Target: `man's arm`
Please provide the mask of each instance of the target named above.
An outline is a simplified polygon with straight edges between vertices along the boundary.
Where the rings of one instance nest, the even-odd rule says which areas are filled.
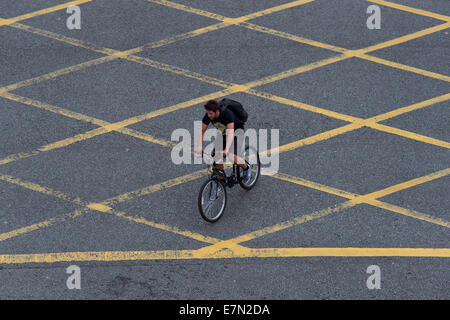
[[[202,122],[202,129],[199,136],[199,139],[196,150],[196,153],[199,154],[202,152],[203,148],[203,140],[204,134],[208,127],[208,125]]]
[[[227,124],[226,135],[226,145],[223,151],[223,155],[226,156],[227,152],[228,153],[234,138],[234,122],[230,122],[232,123]]]

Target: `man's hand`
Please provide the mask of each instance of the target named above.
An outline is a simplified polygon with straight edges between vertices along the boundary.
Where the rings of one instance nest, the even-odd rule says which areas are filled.
[[[202,153],[202,148],[203,150],[202,146],[198,146],[195,151],[195,153],[201,155]]]
[[[225,159],[226,158],[229,151],[230,150],[224,150],[222,151],[222,155]]]

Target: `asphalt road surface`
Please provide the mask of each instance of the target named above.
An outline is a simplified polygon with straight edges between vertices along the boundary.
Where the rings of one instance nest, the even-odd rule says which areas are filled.
[[[0,0],[0,299],[378,299],[449,299],[450,265],[450,85],[450,8],[447,0],[370,0],[247,0],[243,1],[161,0],[57,0]],[[194,136],[194,122],[202,119],[205,101],[223,97],[239,100],[250,115],[246,129],[279,130],[279,142],[269,133],[269,143],[260,150],[280,147],[270,160],[278,169],[275,175],[262,175],[253,190],[246,191],[238,186],[228,189],[227,209],[219,222],[211,224],[201,219],[197,206],[198,190],[207,177],[206,164],[173,164],[171,134],[177,129],[185,129]],[[80,289],[68,289],[68,266],[80,267]],[[369,29],[368,22],[379,22],[379,29]],[[379,273],[368,270],[369,266],[377,266]],[[366,12],[374,4],[378,10]],[[79,10],[67,11],[74,4]]]

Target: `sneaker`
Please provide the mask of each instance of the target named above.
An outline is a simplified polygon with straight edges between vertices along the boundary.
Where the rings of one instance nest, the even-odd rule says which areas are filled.
[[[247,164],[248,168],[247,169],[243,171],[243,181],[244,183],[248,183],[251,177],[251,168],[252,168],[250,164]]]

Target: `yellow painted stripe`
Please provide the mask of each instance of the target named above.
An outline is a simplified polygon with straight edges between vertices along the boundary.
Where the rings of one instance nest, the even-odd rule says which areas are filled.
[[[61,223],[65,221],[70,219],[74,219],[90,211],[86,208],[84,209],[76,210],[73,212],[69,213],[59,216],[37,223],[24,227],[0,234],[0,241],[3,241],[35,231],[43,228],[47,228],[53,226],[54,224]]]
[[[105,212],[105,213],[110,211],[113,210],[112,208],[100,203],[90,203],[92,204],[88,204],[87,207],[88,208],[92,210],[103,212]]]
[[[315,1],[313,0],[300,0],[289,2],[284,4],[269,8],[259,11],[243,16],[235,18],[231,18],[223,16],[219,14],[213,13],[203,10],[195,8],[185,5],[165,0],[147,0],[147,1],[176,9],[187,12],[196,14],[202,16],[221,21],[231,25],[240,23],[252,19],[284,10],[298,6]]]
[[[77,39],[69,37],[49,31],[26,25],[19,23],[14,23],[8,26],[10,27],[31,33],[41,36],[56,40],[62,42],[89,50],[107,55],[112,55],[120,52],[120,51],[107,48],[103,47],[93,44]]]
[[[402,64],[394,62],[384,59],[368,55],[359,55],[358,58],[362,58],[362,59],[385,65],[390,67],[418,74],[428,77],[444,81],[450,82],[450,77],[445,75],[440,74],[417,68]]]
[[[370,193],[366,195],[362,196],[362,198],[371,198],[376,199],[384,197],[391,194],[422,184],[428,182],[444,177],[450,174],[450,168],[440,170],[427,175],[394,185],[375,192]]]
[[[369,199],[364,202],[376,207],[407,216],[416,219],[420,220],[437,225],[447,228],[450,228],[450,222],[440,218],[432,216],[428,214],[416,211],[417,210],[407,209],[399,206],[384,202],[374,199]]]
[[[434,33],[440,31],[444,30],[450,27],[450,23],[445,23],[419,31],[406,35],[384,42],[379,44],[373,45],[363,49],[354,51],[354,55],[356,56],[385,48],[396,45]]]
[[[246,22],[241,22],[239,26],[263,33],[270,34],[270,35],[282,38],[309,45],[316,47],[325,49],[341,53],[346,53],[348,50],[344,48],[324,43],[309,39],[277,30],[272,29],[262,26]]]
[[[450,249],[446,248],[336,248],[330,247],[328,248],[272,248],[250,249],[243,252],[234,252],[231,250],[223,250],[212,255],[198,253],[198,250],[172,250],[150,251],[119,251],[85,252],[47,253],[33,254],[12,254],[0,255],[0,264],[52,263],[63,262],[84,262],[95,261],[102,262],[125,261],[152,260],[180,260],[203,259],[221,259],[244,258],[284,258],[307,257],[413,257],[436,258],[446,258],[450,257]]]
[[[94,124],[94,125],[103,126],[111,125],[111,123],[89,116],[42,102],[7,92],[8,93],[0,93],[0,97],[2,97],[10,100],[41,109],[70,118]],[[175,145],[172,142],[157,138],[149,134],[126,128],[121,128],[116,131],[131,136],[149,142],[169,147]],[[11,155],[0,161],[0,165],[8,163],[12,160],[27,157],[28,153],[25,153],[21,155]],[[41,152],[31,152],[29,156],[38,155]]]
[[[16,90],[23,87],[28,86],[87,68],[108,62],[121,58],[127,59],[130,55],[151,49],[160,47],[179,41],[191,38],[202,34],[220,29],[228,26],[227,24],[221,23],[202,28],[146,44],[123,52],[107,48],[100,47],[77,39],[71,38],[44,30],[20,24],[14,23],[11,26],[22,30],[50,38],[55,40],[64,42],[69,44],[105,54],[108,56],[91,60],[72,66],[64,68],[36,77],[0,88],[0,93]],[[139,59],[139,57],[134,57],[135,61]]]
[[[349,58],[349,56],[344,54],[329,58],[318,61],[305,65],[291,69],[272,75],[263,78],[258,80],[247,83],[245,86],[252,88],[259,86],[265,85],[271,83],[306,72],[325,66],[331,64],[344,60]]]
[[[109,199],[102,202],[102,204],[109,206],[113,206],[123,202],[129,201],[161,190],[169,188],[204,177],[209,173],[209,169],[203,169],[192,173],[186,174],[186,175],[171,179],[161,183],[143,188],[125,193]]]
[[[450,77],[425,70],[409,66],[383,59],[361,54],[366,49],[356,50],[348,50],[344,48],[323,43],[276,30],[253,24],[246,22],[250,16],[253,18],[257,16],[272,13],[273,8],[261,11],[254,14],[233,19],[215,15],[215,14],[201,10],[196,9],[168,1],[150,0],[150,1],[193,13],[219,20],[235,23],[239,22],[240,26],[256,31],[302,43],[321,48],[343,53],[348,57],[356,56],[363,59],[382,64],[395,68],[419,74],[440,80],[449,81]],[[293,6],[311,2],[309,1],[304,2],[300,1],[297,4],[291,3],[286,4],[286,6]],[[389,43],[397,43],[396,41],[404,41],[401,39],[393,40]],[[285,9],[284,4],[277,9]]]
[[[270,249],[252,249],[246,257],[272,258],[289,257],[441,257],[446,258],[450,257],[450,249],[446,248],[274,248]]]
[[[35,183],[19,179],[10,175],[0,174],[0,180],[17,185],[30,190],[60,199],[65,201],[84,206],[86,203],[81,200],[81,199],[77,197],[73,197],[62,192],[54,190],[50,188],[39,185]]]
[[[207,243],[212,244],[218,243],[223,240],[212,237],[206,236],[195,232],[180,229],[176,227],[167,225],[149,220],[143,217],[136,217],[128,215],[121,211],[114,210],[110,210],[105,212],[117,217],[125,219],[130,221],[148,226],[182,236],[188,238]]]
[[[165,6],[172,8],[190,13],[193,13],[197,15],[207,17],[215,20],[224,21],[227,17],[217,14],[213,13],[203,10],[195,8],[185,5],[170,1],[162,0],[146,0],[149,2]]]
[[[310,105],[297,101],[282,97],[271,94],[266,92],[258,91],[254,89],[248,89],[246,93],[283,104],[289,106],[312,112],[323,115],[340,120],[350,122],[354,122],[363,120],[363,119],[343,114],[326,109]]]
[[[351,201],[347,201],[321,210],[316,211],[312,213],[297,217],[281,223],[248,233],[226,241],[227,243],[236,244],[245,242],[273,233],[290,228],[297,225],[301,224],[327,216],[331,214],[339,212],[352,207],[357,204]]]
[[[100,57],[102,58],[95,59],[75,65],[60,69],[46,74],[29,79],[0,88],[0,94],[10,91],[16,90],[20,88],[36,84],[40,82],[48,80],[64,75],[87,68],[108,62],[113,60],[118,59],[118,57],[112,56]]]
[[[77,1],[73,1],[62,4],[47,8],[36,11],[30,13],[7,19],[3,19],[3,21],[0,21],[0,26],[9,25],[16,22],[25,20],[50,13],[53,12],[65,9],[71,6],[74,6],[93,1],[91,0],[75,0]]]
[[[388,126],[375,123],[371,124],[369,122],[366,126],[377,130],[393,134],[404,137],[410,139],[437,146],[445,148],[450,149],[450,143],[448,142],[418,134],[404,130]]]
[[[408,106],[396,109],[392,111],[387,112],[380,115],[375,116],[369,119],[371,121],[375,122],[379,122],[395,117],[399,116],[403,114],[421,109],[450,99],[450,93],[449,93],[430,99]]]
[[[152,136],[152,135],[127,128],[123,128],[116,130],[116,131],[145,141],[156,144],[166,147],[174,147],[176,144],[174,142]]]
[[[72,219],[89,212],[88,208],[83,208],[70,213],[59,216],[37,223],[0,234],[0,241],[3,241],[22,235],[38,230],[42,228],[46,228],[55,225],[53,224],[61,223],[67,220]]]
[[[121,53],[122,57],[128,55],[130,55],[144,51],[169,45],[170,44],[195,37],[206,33],[222,29],[227,27],[230,25],[223,23],[218,23],[205,27],[204,27],[191,31],[180,34],[164,39],[153,42],[133,49],[127,50]]]
[[[163,108],[144,114],[129,118],[119,122],[117,122],[103,128],[109,130],[115,130],[135,124],[139,122],[163,115],[171,112],[187,108],[207,101],[212,99],[216,99],[230,94],[246,90],[246,86],[237,85],[233,85],[233,86],[223,90],[205,95],[200,97],[171,106]]]
[[[270,176],[272,177],[281,180],[289,182],[327,193],[338,196],[343,197],[347,199],[353,199],[359,197],[360,195],[342,190],[335,188],[323,185],[319,183],[311,181],[283,173],[278,173]]]
[[[248,20],[253,19],[281,11],[292,8],[309,3],[313,2],[315,0],[296,0],[298,1],[294,1],[283,4],[256,12],[237,18],[231,20],[233,20],[239,22],[243,22]]]
[[[280,153],[294,150],[304,146],[313,144],[318,142],[327,140],[345,133],[353,131],[360,128],[364,126],[364,122],[357,122],[333,129],[302,139],[289,143],[283,145],[277,148],[274,148],[266,151],[262,151],[259,155],[264,156],[269,155],[275,153]]]
[[[447,142],[417,134],[412,132],[407,131],[379,124],[376,122],[385,120],[441,102],[450,99],[450,94],[446,94],[405,107],[400,108],[389,112],[366,119],[357,118],[337,113],[332,114],[324,109],[315,109],[315,107],[297,104],[297,107],[314,112],[323,114],[331,117],[350,122],[350,124],[323,132],[313,136],[302,139],[286,144],[274,149],[261,152],[261,155],[267,155],[275,152],[279,153],[294,150],[303,146],[326,140],[339,135],[356,130],[365,126],[381,131],[401,136],[418,141],[447,148],[449,146]],[[258,95],[277,102],[290,105],[295,105],[294,102],[287,99],[274,96],[264,93],[259,93],[249,89],[247,93]]]
[[[57,223],[65,221],[71,218],[75,218],[92,210],[111,214],[132,221],[177,234],[182,235],[200,241],[211,243],[215,243],[222,240],[211,237],[207,237],[190,231],[183,231],[177,228],[154,222],[141,218],[128,216],[122,212],[114,210],[111,206],[147,195],[151,193],[163,190],[186,182],[195,180],[205,176],[208,172],[208,169],[203,169],[183,176],[168,180],[164,182],[130,192],[111,198],[100,203],[88,203],[81,200],[43,186],[7,175],[0,175],[0,180],[15,184],[33,191],[48,195],[69,202],[86,207],[80,210],[28,226],[17,229],[0,235],[0,241],[1,241],[46,227],[52,226]]]
[[[280,173],[271,176],[274,178],[293,183],[331,194],[346,198],[350,200],[335,206],[324,209],[305,216],[298,217],[288,221],[268,227],[222,242],[222,244],[236,244],[262,237],[268,234],[277,232],[305,222],[321,218],[326,216],[360,204],[364,203],[420,220],[426,221],[431,223],[449,228],[450,222],[419,212],[379,201],[375,198],[380,198],[399,191],[404,190],[445,176],[450,173],[450,168],[421,177],[404,182],[375,192],[364,195],[360,195],[323,185],[293,176]]]
[[[445,15],[435,13],[428,11],[423,10],[414,8],[407,6],[382,0],[366,0],[369,2],[375,3],[384,6],[390,7],[399,10],[416,14],[444,21],[450,22],[450,17]]]
[[[34,107],[54,113],[60,115],[70,118],[90,123],[100,126],[105,126],[111,123],[101,120],[63,108],[51,105],[50,104],[33,99],[28,98],[7,92],[8,93],[0,93],[0,97],[26,105]]]
[[[153,68],[190,78],[210,84],[226,88],[234,86],[234,84],[205,75],[185,69],[178,67],[159,62],[143,57],[135,56],[127,56],[125,59],[133,62],[152,67]]]

